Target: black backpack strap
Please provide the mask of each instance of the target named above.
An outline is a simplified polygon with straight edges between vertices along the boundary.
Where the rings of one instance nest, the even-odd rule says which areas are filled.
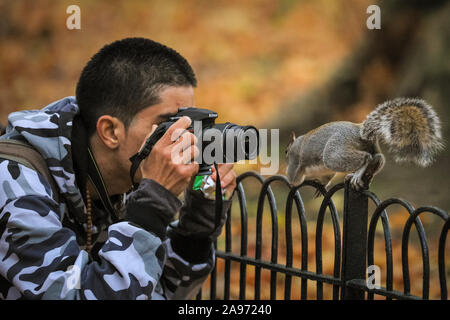
[[[54,179],[51,174],[43,157],[38,151],[28,144],[20,141],[10,139],[6,140],[0,140],[0,158],[17,162],[27,167],[40,173],[49,183],[53,192],[53,199],[59,203],[59,190]]]

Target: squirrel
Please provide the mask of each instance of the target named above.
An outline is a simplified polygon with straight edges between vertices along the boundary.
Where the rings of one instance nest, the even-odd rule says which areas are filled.
[[[381,152],[379,142],[383,142],[389,146],[389,150],[393,153],[396,162],[412,162],[423,167],[429,166],[434,160],[435,155],[444,148],[441,135],[441,126],[439,117],[430,105],[422,99],[402,97],[387,101],[379,105],[368,115],[363,123],[356,123],[345,121],[330,122],[310,131],[303,135],[296,138],[293,131],[290,141],[286,149],[286,156],[288,164],[286,173],[289,181],[292,185],[300,185],[305,180],[312,180],[318,182],[328,188],[331,180],[337,172],[347,173],[345,180],[350,180],[350,185],[357,191],[368,189],[373,178],[383,167],[385,163],[385,158]]]

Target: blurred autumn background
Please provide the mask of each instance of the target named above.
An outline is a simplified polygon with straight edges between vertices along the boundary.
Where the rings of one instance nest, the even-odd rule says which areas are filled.
[[[281,150],[271,150],[280,153],[280,174],[285,173],[284,148],[291,130],[299,135],[324,123],[335,120],[362,121],[368,113],[384,100],[399,96],[420,96],[435,107],[443,122],[443,135],[447,142],[449,137],[450,65],[450,2],[438,0],[385,1],[367,0],[257,0],[253,1],[223,0],[80,1],[24,0],[0,0],[0,123],[6,124],[8,113],[21,109],[37,109],[65,96],[74,95],[78,77],[87,60],[105,44],[124,37],[146,37],[163,43],[175,49],[188,59],[196,72],[199,84],[196,90],[196,105],[217,110],[221,120],[280,130]],[[387,153],[386,167],[374,180],[371,189],[382,200],[392,197],[405,198],[415,206],[433,205],[449,211],[450,152],[447,147],[438,157],[434,165],[425,169],[395,164]],[[395,290],[403,291],[401,263],[401,236],[408,214],[400,208],[393,207],[388,211],[393,237]],[[437,241],[443,224],[438,218],[426,214],[423,219],[429,242],[431,267],[431,298],[439,298],[439,286],[437,270]],[[422,262],[420,248],[413,229],[409,253],[412,293],[421,295]],[[315,271],[314,225],[321,199],[312,200],[312,192],[302,191],[309,221],[309,271]],[[332,274],[334,259],[334,237],[328,213],[323,238],[323,273]],[[254,219],[259,186],[250,184],[247,192],[249,212],[249,256],[253,252],[255,235]],[[277,196],[280,236],[279,263],[285,263],[283,249],[285,190],[274,186]],[[74,3],[81,8],[81,30],[67,30],[66,25],[66,8]],[[367,7],[376,3],[381,9],[381,30],[370,30],[366,27]],[[233,252],[239,253],[240,230],[239,205],[233,205]],[[384,286],[384,244],[381,231],[377,237],[375,263],[381,267]],[[237,298],[239,285],[238,264],[232,264],[231,298]],[[248,298],[252,298],[253,268],[249,266],[247,272]],[[264,237],[263,259],[270,260],[270,237]],[[270,217],[266,207],[263,230],[266,234],[271,235]],[[268,273],[263,273],[262,298],[268,298]],[[236,171],[258,170],[260,165],[239,164]],[[315,299],[315,283],[308,280],[308,298]],[[300,245],[296,244],[294,266],[299,266]],[[282,297],[284,278],[278,276],[279,290],[278,299]],[[299,287],[293,282],[292,297],[298,298]],[[324,285],[325,298],[331,298],[331,290]],[[342,204],[342,194],[334,200],[337,205]],[[299,229],[293,228],[294,239],[298,239]],[[219,261],[218,270],[223,271],[223,263]],[[223,249],[223,238],[217,244]]]

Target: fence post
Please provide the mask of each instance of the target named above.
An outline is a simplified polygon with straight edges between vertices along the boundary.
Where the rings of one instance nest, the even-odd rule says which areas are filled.
[[[367,238],[368,208],[368,197],[362,193],[354,191],[347,180],[345,187],[344,203],[343,226],[343,243],[341,276],[342,282],[341,299],[350,300],[364,300],[365,293],[362,289],[347,287],[347,281],[357,279],[366,280]]]

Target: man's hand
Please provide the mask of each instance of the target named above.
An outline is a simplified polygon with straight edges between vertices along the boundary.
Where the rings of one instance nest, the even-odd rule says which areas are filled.
[[[218,164],[218,168],[221,182],[221,185],[222,189],[226,189],[225,193],[226,195],[226,199],[230,199],[234,190],[236,186],[236,174],[233,169],[234,165],[233,163],[226,163],[224,164]],[[211,167],[213,172],[211,176],[212,180],[216,183],[217,176],[216,172],[215,167]]]
[[[198,192],[191,190],[186,191],[185,203],[180,212],[179,222],[173,227],[171,238],[176,237],[176,233],[184,238],[176,242],[181,243],[185,246],[189,243],[192,243],[199,247],[208,243],[203,240],[208,239],[214,241],[220,234],[227,218],[227,213],[232,204],[231,196],[236,186],[236,175],[233,169],[234,164],[219,164],[218,169],[221,181],[221,186],[226,189],[226,200],[223,200],[222,206],[222,210],[219,224],[216,224],[216,203],[214,200],[206,199]],[[217,178],[217,172],[213,166],[213,173],[211,177],[215,182]],[[193,239],[201,240],[201,242],[192,242]],[[194,253],[199,249],[193,248]],[[186,240],[187,238],[191,240]]]
[[[183,130],[191,126],[191,119],[188,117],[182,117],[171,126],[162,137],[154,146],[149,156],[140,165],[140,172],[142,178],[154,180],[177,196],[186,189],[192,176],[198,172],[199,165],[192,160],[199,154],[199,150],[196,144],[198,139],[190,132]],[[154,125],[152,132],[156,129],[156,125]],[[150,132],[146,139],[152,134]]]

